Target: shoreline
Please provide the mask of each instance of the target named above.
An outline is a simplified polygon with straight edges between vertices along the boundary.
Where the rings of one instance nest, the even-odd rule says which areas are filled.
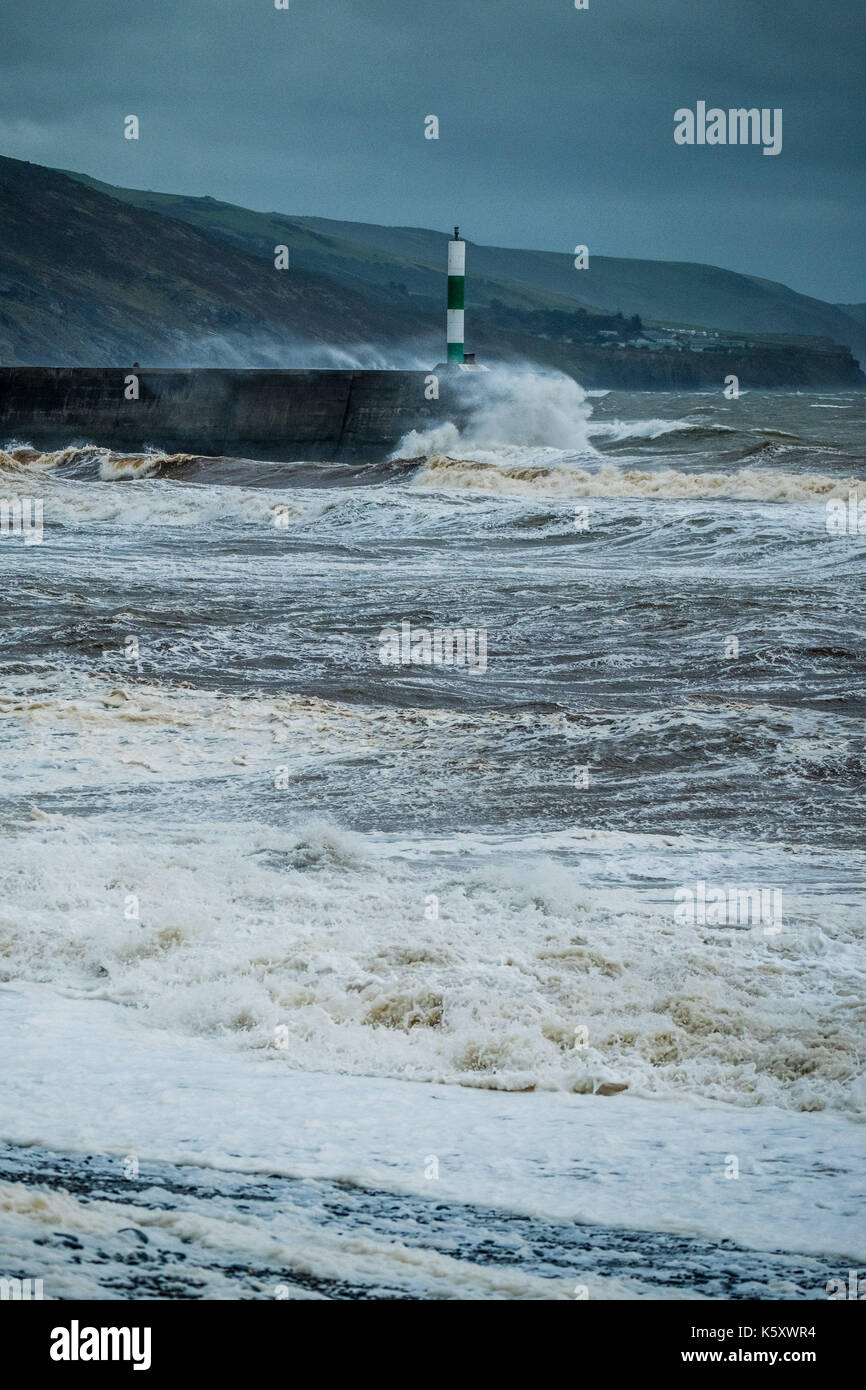
[[[854,1249],[861,1125],[844,1115],[784,1111],[768,1106],[737,1107],[689,1098],[593,1097],[554,1092],[514,1093],[287,1068],[277,1054],[244,1058],[216,1039],[192,1038],[145,1025],[134,1011],[97,999],[63,997],[45,985],[5,986],[1,1037],[10,1063],[0,1114],[0,1135],[17,1152],[0,1163],[3,1179],[15,1178],[27,1222],[31,1204],[22,1191],[71,1189],[73,1226],[84,1195],[123,1206],[124,1215],[105,1224],[106,1207],[83,1215],[77,1239],[145,1223],[156,1241],[185,1222],[204,1246],[236,1243],[245,1270],[265,1251],[287,1269],[305,1241],[304,1270],[326,1277],[335,1260],[349,1283],[355,1258],[390,1298],[396,1268],[406,1281],[433,1279],[518,1279],[522,1288],[467,1296],[568,1297],[582,1270],[595,1297],[677,1296],[706,1282],[708,1297],[800,1297],[823,1298],[825,1281],[863,1263],[866,1249]],[[35,1218],[56,1232],[65,1208],[49,1203]],[[733,1150],[743,1165],[738,1182],[725,1181],[723,1164]],[[166,1217],[175,1188],[186,1216]],[[29,1036],[27,1055],[13,1055],[12,1038]],[[435,1183],[424,1173],[432,1154],[440,1166]],[[823,1215],[819,1234],[811,1216],[818,1201]],[[474,1242],[480,1264],[464,1257]],[[635,1261],[646,1261],[646,1274],[636,1276]],[[508,1233],[521,1237],[509,1254]],[[133,1181],[123,1172],[135,1160]]]
[[[239,1299],[420,1300],[455,1297],[571,1300],[581,1284],[594,1299],[824,1300],[827,1280],[839,1276],[839,1261],[785,1251],[755,1251],[725,1239],[713,1240],[661,1230],[631,1229],[588,1222],[554,1223],[488,1207],[401,1193],[346,1181],[283,1177],[152,1161],[143,1164],[134,1182],[125,1177],[122,1163],[99,1154],[83,1156],[0,1144],[0,1201],[12,1215],[13,1261],[6,1260],[6,1277],[28,1278],[27,1270],[42,1267],[47,1298],[194,1299],[219,1297]],[[355,1255],[363,1243],[366,1268],[354,1276],[338,1277],[331,1266],[331,1247],[340,1241]],[[251,1210],[270,1233],[265,1248],[250,1249],[243,1215]],[[58,1270],[52,1294],[53,1253],[75,1249],[79,1268]],[[290,1235],[309,1238],[311,1224],[322,1238],[319,1250],[293,1251]]]

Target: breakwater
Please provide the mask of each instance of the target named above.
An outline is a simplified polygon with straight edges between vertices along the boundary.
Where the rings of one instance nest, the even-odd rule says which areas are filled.
[[[89,441],[122,451],[139,451],[149,447],[164,451],[283,460],[288,452],[317,461],[343,456],[374,457],[394,447],[406,431],[461,414],[457,387],[463,375],[447,369],[437,370],[435,389],[430,374],[421,371],[325,370],[150,369],[134,366],[114,368],[0,367],[0,438],[15,438],[46,450]],[[434,389],[439,397],[427,399]]]

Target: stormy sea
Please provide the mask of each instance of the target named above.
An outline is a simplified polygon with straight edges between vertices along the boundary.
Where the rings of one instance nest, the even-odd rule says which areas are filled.
[[[369,463],[248,460],[111,453],[95,438],[48,455],[13,439],[0,452],[2,639],[0,830],[0,1238],[5,1276],[40,1279],[50,1299],[825,1299],[827,1282],[864,1266],[864,902],[866,395],[587,393],[565,377],[502,377],[470,420],[405,437],[392,457]]]

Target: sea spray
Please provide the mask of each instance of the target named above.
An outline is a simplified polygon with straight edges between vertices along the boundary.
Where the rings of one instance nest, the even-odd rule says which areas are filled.
[[[589,441],[589,424],[592,410],[582,387],[570,377],[560,373],[497,367],[480,377],[467,377],[458,387],[466,419],[459,425],[450,420],[424,431],[413,431],[403,437],[392,457],[433,457],[443,455],[460,458],[477,458],[479,451],[543,449],[549,448],[594,456],[596,452]]]

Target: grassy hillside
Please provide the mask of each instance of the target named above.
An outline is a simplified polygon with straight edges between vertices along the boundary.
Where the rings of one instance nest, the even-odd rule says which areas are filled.
[[[114,199],[59,172],[0,157],[0,361],[10,364],[106,365],[135,359],[153,366],[237,359],[237,365],[272,365],[291,343],[306,353],[430,334],[426,320],[376,306],[336,283],[294,266],[290,272],[275,271],[272,253],[266,258],[205,234],[190,225]]]
[[[272,257],[275,244],[290,245],[293,265],[308,272],[324,274],[367,296],[402,310],[414,300],[439,314],[443,299],[443,275],[447,257],[448,234],[414,229],[368,228],[364,225],[254,211],[207,197],[198,198],[120,188],[71,172],[68,176],[124,203],[184,221],[207,234],[262,257]],[[488,276],[481,271],[476,255],[485,249],[473,247],[470,289],[475,307],[483,308],[494,298],[520,309],[571,309],[577,304],[594,309],[584,298],[494,273]],[[366,236],[371,231],[383,236]]]
[[[722,331],[824,336],[848,347],[857,343],[866,356],[866,337],[860,315],[846,313],[842,307],[806,296],[778,283],[699,263],[638,260],[591,255],[589,268],[577,272],[570,254],[471,246],[472,275],[492,281],[504,281],[576,301],[602,311],[641,315],[647,321],[709,327]],[[308,218],[303,225],[326,234],[339,227],[341,235],[369,249],[394,253],[399,249],[431,264],[441,264],[444,236],[408,228],[389,228]]]
[[[840,304],[835,307],[860,324],[866,326],[866,303],[855,303],[853,304]]]

